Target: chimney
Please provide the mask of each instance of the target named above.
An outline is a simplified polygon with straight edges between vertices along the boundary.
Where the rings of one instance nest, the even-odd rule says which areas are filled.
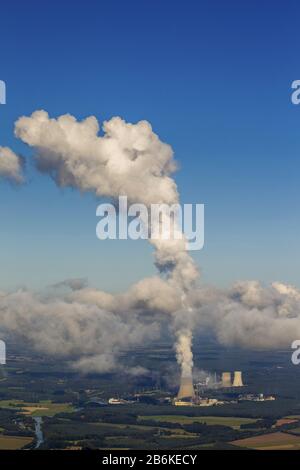
[[[195,393],[192,380],[192,377],[182,377],[181,379],[180,388],[178,392],[178,399],[189,398],[193,398],[195,397]]]
[[[229,372],[223,372],[222,375],[222,387],[224,388],[228,388],[232,386],[231,379],[231,373]]]
[[[233,387],[242,387],[243,385],[242,376],[242,372],[240,371],[235,371],[234,374]]]

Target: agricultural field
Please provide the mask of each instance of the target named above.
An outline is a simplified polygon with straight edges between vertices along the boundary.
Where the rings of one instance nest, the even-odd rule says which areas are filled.
[[[295,427],[297,428],[290,429],[289,431],[291,434],[300,435],[300,427]]]
[[[162,432],[167,429],[170,429],[163,427],[159,427],[159,422],[157,427],[151,426],[136,425],[128,424],[116,424],[106,423],[100,422],[102,423],[91,423],[89,424],[94,424],[98,426],[100,430],[102,427],[103,429],[107,428],[108,429],[119,429],[124,430],[129,429],[137,431],[150,431],[148,430]],[[183,430],[185,429],[179,428],[171,428],[172,434],[178,436],[183,437],[194,437],[197,435],[196,434]]]
[[[288,433],[276,432],[248,438],[234,441],[230,443],[239,447],[254,449],[257,450],[300,450],[300,437]]]
[[[274,426],[275,427],[279,427],[284,425],[293,424],[298,422],[298,419],[288,418],[281,418],[277,420]]]
[[[15,436],[7,436],[1,435],[0,438],[0,450],[16,450],[21,449],[25,446],[29,444],[33,441],[33,438],[29,437]]]
[[[68,403],[53,403],[49,400],[41,401],[37,403],[31,403],[22,401],[6,400],[0,400],[0,408],[10,409],[15,410],[19,410],[22,414],[35,417],[40,416],[46,416],[50,417],[62,412],[66,413],[74,411],[74,407]]]
[[[230,427],[233,429],[239,429],[242,424],[256,423],[257,419],[248,418],[212,416],[197,416],[189,417],[191,416],[161,415],[155,415],[153,416],[140,416],[138,421],[148,420],[160,422],[178,423],[183,425],[187,424],[198,423],[210,425],[221,425]]]
[[[72,419],[57,417],[53,419],[49,418],[45,421],[43,428],[46,441],[56,446],[63,442],[64,448],[72,446],[84,448],[88,445],[94,448],[110,449],[111,448],[120,448],[125,449],[132,448],[136,449],[165,448],[182,448],[203,443],[203,438],[206,443],[207,438],[202,437],[197,433],[188,431],[178,426],[163,427],[150,425],[127,424],[98,422],[84,422]],[[48,443],[42,448],[47,448]],[[210,441],[215,440],[210,437]]]
[[[72,422],[65,420],[57,420],[54,424],[49,423],[47,431],[54,432],[58,434],[63,435],[64,432],[69,435],[88,434],[93,434],[101,436],[113,436],[113,437],[126,434],[127,435],[135,435],[137,436],[146,433],[150,435],[162,433],[168,431],[175,437],[192,438],[197,437],[197,435],[180,428],[174,428],[170,429],[168,428],[148,426],[125,424],[116,424],[99,422],[93,423]]]

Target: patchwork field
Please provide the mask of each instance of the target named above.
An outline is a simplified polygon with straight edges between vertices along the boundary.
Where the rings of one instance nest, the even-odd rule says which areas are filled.
[[[139,421],[148,420],[160,422],[166,422],[182,424],[187,424],[198,423],[210,425],[222,425],[230,427],[234,429],[239,429],[242,424],[247,424],[256,422],[258,420],[249,418],[210,416],[193,417],[181,415],[154,415],[150,416],[140,416]]]
[[[9,436],[0,436],[0,450],[14,450],[21,449],[25,446],[32,442],[33,439],[29,437]]]
[[[84,430],[88,433],[94,433],[100,435],[107,436],[107,439],[113,440],[119,437],[119,432],[121,436],[122,431],[125,431],[129,434],[134,434],[146,432],[162,433],[166,431],[170,431],[172,437],[179,438],[195,438],[197,435],[180,428],[167,428],[156,426],[149,426],[126,424],[106,423],[102,422],[86,423],[74,423],[64,419],[52,426],[51,427],[52,431],[54,429],[59,432],[63,426],[69,434],[74,434],[82,432]],[[110,432],[115,435],[110,436]]]
[[[300,435],[300,427],[296,427],[296,428],[291,429],[289,432],[293,434]]]
[[[33,416],[46,416],[50,417],[56,414],[64,412],[73,412],[74,408],[68,403],[53,403],[47,400],[36,403],[28,403],[23,401],[5,400],[0,400],[0,408],[3,408],[17,410],[19,409],[22,414]]]
[[[254,449],[259,450],[300,450],[300,437],[285,433],[279,432],[252,437],[231,442],[231,444],[236,446]]]
[[[281,427],[279,426],[290,424],[297,423],[298,420],[297,419],[287,418],[282,418],[277,420],[274,427]]]

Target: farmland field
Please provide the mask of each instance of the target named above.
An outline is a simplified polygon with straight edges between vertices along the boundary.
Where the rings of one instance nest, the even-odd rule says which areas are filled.
[[[11,436],[0,436],[0,450],[14,450],[21,449],[26,445],[32,442],[33,439],[31,437]]]
[[[88,423],[91,424],[96,425],[100,428],[117,429],[130,429],[138,431],[160,430],[163,431],[170,428],[160,427],[159,426],[159,422],[157,426],[147,426],[139,425],[125,424],[107,423],[101,422],[99,423]],[[196,435],[192,433],[180,428],[171,428],[172,433],[176,434],[177,435],[189,437],[193,437]]]
[[[290,424],[297,423],[298,420],[297,419],[287,418],[281,418],[277,420],[275,424],[275,427],[278,427],[284,425]]]
[[[300,435],[300,427],[296,427],[296,428],[291,429],[289,432],[293,434]]]
[[[195,417],[175,415],[154,415],[150,416],[140,416],[139,421],[148,420],[160,422],[166,422],[182,424],[187,424],[198,423],[210,425],[222,425],[230,427],[234,429],[239,429],[241,424],[246,424],[253,423],[257,421],[256,419],[247,418],[231,417],[209,416]]]
[[[300,450],[300,437],[285,433],[278,432],[252,437],[231,442],[231,444],[236,446],[254,449],[259,450]]]
[[[20,409],[22,414],[33,416],[47,416],[51,417],[59,413],[73,412],[74,408],[68,403],[53,403],[49,400],[41,401],[37,403],[29,403],[23,401],[5,400],[0,400],[0,408],[3,408],[16,410]]]

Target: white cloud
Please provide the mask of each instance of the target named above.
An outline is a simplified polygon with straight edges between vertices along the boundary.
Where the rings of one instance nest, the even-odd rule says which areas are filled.
[[[6,147],[0,147],[0,180],[4,178],[16,183],[22,183],[24,179],[22,173],[22,167],[21,158],[13,152],[10,148]]]

